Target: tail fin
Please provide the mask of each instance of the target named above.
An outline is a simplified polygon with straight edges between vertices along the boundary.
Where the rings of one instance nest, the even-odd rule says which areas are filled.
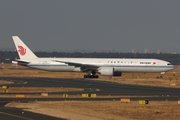
[[[16,49],[21,60],[22,59],[26,59],[37,58],[37,56],[28,48],[18,36],[12,36]]]

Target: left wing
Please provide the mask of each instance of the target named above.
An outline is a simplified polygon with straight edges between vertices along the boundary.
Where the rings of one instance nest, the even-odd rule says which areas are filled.
[[[29,64],[31,62],[24,61],[19,59],[15,59],[16,62],[20,65],[25,66]]]

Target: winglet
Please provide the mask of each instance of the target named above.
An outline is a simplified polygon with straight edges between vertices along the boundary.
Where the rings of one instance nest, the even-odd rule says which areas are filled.
[[[26,59],[37,58],[37,57],[24,43],[18,36],[12,36],[16,49],[21,60],[22,59]]]

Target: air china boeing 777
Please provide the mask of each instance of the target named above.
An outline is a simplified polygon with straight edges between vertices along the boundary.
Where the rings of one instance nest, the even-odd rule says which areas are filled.
[[[105,58],[40,58],[35,55],[21,40],[18,36],[12,36],[13,39],[20,59],[16,59],[17,63],[21,65],[33,68],[50,71],[68,72],[87,72],[87,75],[84,75],[84,78],[98,78],[98,76],[94,74],[99,73],[102,75],[109,76],[121,76],[123,71],[124,72],[165,72],[170,70],[174,68],[175,67],[168,62],[163,60],[155,59],[133,59]]]

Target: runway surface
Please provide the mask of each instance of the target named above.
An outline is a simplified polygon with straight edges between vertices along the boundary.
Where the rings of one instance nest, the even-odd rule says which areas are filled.
[[[136,96],[160,96],[164,97],[166,96],[169,98],[177,97],[176,101],[180,96],[180,89],[178,88],[157,87],[149,86],[145,86],[133,85],[123,84],[112,82],[101,81],[90,79],[75,79],[55,78],[46,78],[26,77],[8,77],[4,76],[3,78],[1,75],[0,79],[14,82],[14,84],[10,84],[7,86],[12,87],[67,87],[78,88],[82,88],[85,90],[81,92],[68,92],[68,94],[72,94],[89,93],[95,93],[98,95],[109,95],[113,96],[117,95]]]
[[[91,79],[77,79],[51,78],[47,78],[25,77],[15,77],[1,76],[0,79],[3,80],[12,81],[15,83],[7,85],[10,87],[64,87],[81,88],[85,90],[83,91],[61,92],[53,92],[49,94],[62,94],[77,95],[85,93],[90,94],[97,94],[97,96],[101,96],[103,97],[91,98],[2,98],[0,97],[0,119],[4,119],[5,118],[8,120],[12,119],[14,120],[18,119],[30,120],[35,119],[39,119],[48,120],[47,116],[33,113],[29,112],[25,112],[25,114],[22,114],[22,109],[8,108],[4,108],[3,105],[8,102],[14,101],[18,101],[25,102],[38,100],[39,101],[46,101],[71,100],[118,100],[121,98],[116,96],[127,96],[132,100],[146,99],[150,100],[169,101],[175,101],[180,100],[180,89],[178,88],[157,87],[149,86],[144,86],[134,85],[122,84],[111,82],[100,81]],[[107,96],[107,95],[112,97],[110,98],[105,98],[102,96]],[[13,94],[11,93],[1,93],[0,95],[5,94]],[[58,118],[56,118],[49,118],[49,119],[54,120]],[[13,93],[16,94],[18,93]]]
[[[13,108],[1,107],[2,106],[3,106],[8,102],[0,102],[0,117],[1,120],[66,120],[64,119],[58,118],[45,115],[34,113],[26,111],[24,111],[21,109]]]

